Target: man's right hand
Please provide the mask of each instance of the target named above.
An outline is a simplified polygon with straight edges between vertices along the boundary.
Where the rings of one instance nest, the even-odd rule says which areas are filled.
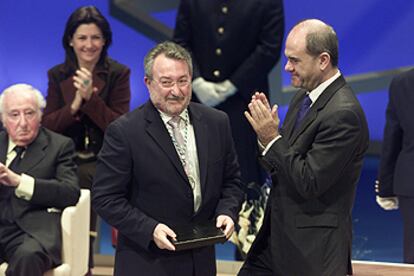
[[[216,87],[215,83],[204,80],[205,79],[201,77],[197,77],[192,83],[192,86],[193,90],[200,102],[208,106],[213,107],[225,101],[226,97],[225,95],[222,95],[216,91]]]
[[[399,208],[399,204],[398,197],[394,196],[388,197],[381,197],[377,195],[376,197],[376,201],[379,206],[385,210],[395,210]],[[375,180],[375,192],[378,193],[380,192],[380,182],[377,178],[377,180]]]
[[[174,240],[176,237],[176,235],[173,230],[168,227],[167,225],[160,223],[155,227],[153,234],[153,239],[158,248],[162,249],[166,249],[171,251],[175,251],[175,247],[168,238],[169,237],[173,238]]]
[[[264,93],[256,92],[252,97],[252,99],[248,106],[249,111],[245,111],[244,114],[256,133],[260,142],[264,147],[279,135],[279,126],[280,120],[278,116],[278,108],[276,104],[271,108],[269,103]]]

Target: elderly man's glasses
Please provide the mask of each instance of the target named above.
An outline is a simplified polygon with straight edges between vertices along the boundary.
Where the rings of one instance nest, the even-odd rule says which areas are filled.
[[[188,78],[183,78],[176,81],[170,80],[172,79],[163,78],[159,80],[153,79],[155,82],[159,83],[161,87],[166,88],[172,88],[175,84],[180,88],[188,86],[190,84],[190,80],[186,79]]]

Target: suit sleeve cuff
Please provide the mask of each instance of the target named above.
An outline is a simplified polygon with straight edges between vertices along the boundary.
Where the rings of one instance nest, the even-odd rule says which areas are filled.
[[[264,145],[259,141],[258,140],[259,148],[262,149],[262,156],[265,156],[266,154],[270,149],[273,144],[283,136],[279,135],[274,138],[274,139],[270,141],[266,147],[264,147]]]
[[[15,195],[19,198],[29,201],[32,197],[34,192],[34,188],[35,180],[34,178],[28,175],[22,173],[20,183],[16,189],[15,191]]]

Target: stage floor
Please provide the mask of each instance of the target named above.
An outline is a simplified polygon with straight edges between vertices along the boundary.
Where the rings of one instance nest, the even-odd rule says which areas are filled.
[[[410,276],[414,275],[414,265],[401,264],[391,263],[371,262],[361,261],[353,261],[354,276]],[[230,261],[218,261],[217,264],[218,273],[217,276],[232,276],[236,275],[241,266],[242,262]],[[99,266],[94,268],[93,273],[94,276],[106,276],[113,275],[113,268],[109,266]],[[110,259],[102,260],[97,259],[96,261],[109,262],[114,261]]]

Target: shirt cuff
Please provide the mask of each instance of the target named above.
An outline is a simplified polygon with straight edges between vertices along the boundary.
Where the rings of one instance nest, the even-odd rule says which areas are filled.
[[[29,201],[32,197],[34,192],[34,188],[35,180],[34,178],[28,175],[22,173],[20,183],[16,189],[15,191],[15,195],[19,198]]]
[[[261,155],[263,156],[267,155],[266,154],[274,143],[281,138],[283,137],[280,135],[279,135],[274,138],[274,139],[270,141],[266,147],[264,147],[264,146],[259,140],[258,142],[260,149],[262,149],[263,150]]]

